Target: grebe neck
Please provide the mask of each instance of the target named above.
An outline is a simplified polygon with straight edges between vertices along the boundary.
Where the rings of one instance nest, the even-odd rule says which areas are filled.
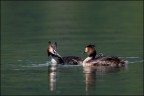
[[[94,59],[95,58],[97,53],[95,49],[94,52],[89,55],[83,62],[83,67],[85,64],[86,63],[90,60]]]
[[[91,57],[87,57],[83,62],[83,64],[87,63],[88,61],[94,59]]]
[[[54,54],[51,54],[52,59],[51,60],[52,63],[59,64],[63,64],[64,62],[62,58],[62,57],[59,56]]]
[[[88,56],[92,58],[90,59],[94,59],[95,58],[97,54],[96,50],[93,50],[95,51]]]

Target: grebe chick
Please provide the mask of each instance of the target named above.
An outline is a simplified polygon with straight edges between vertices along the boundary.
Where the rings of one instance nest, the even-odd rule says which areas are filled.
[[[75,56],[66,56],[64,57],[60,56],[56,50],[57,50],[57,43],[56,42],[54,43],[49,42],[48,46],[47,51],[48,56],[51,56],[51,60],[52,64],[67,64],[74,65],[78,65],[82,64],[83,59],[79,57]]]
[[[83,64],[84,68],[86,66],[106,66],[117,67],[121,67],[126,66],[124,65],[128,63],[128,61],[124,60],[114,56],[103,56],[103,54],[99,54],[98,56],[94,45],[89,45],[85,47],[85,49],[84,53],[87,53],[88,55],[88,56],[83,62]]]

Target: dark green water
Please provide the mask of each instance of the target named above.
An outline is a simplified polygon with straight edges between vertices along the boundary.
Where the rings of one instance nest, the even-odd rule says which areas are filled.
[[[1,95],[65,95],[63,94],[79,95],[143,95],[143,2],[141,1],[82,1],[27,1],[1,1]],[[47,46],[49,40],[52,41],[56,41],[58,44],[58,51],[62,56],[71,55],[81,56],[81,52],[83,52],[85,45],[90,43],[95,44],[98,52],[107,55],[117,56],[125,58],[129,61],[128,67],[127,69],[116,72],[101,74],[84,74],[82,66],[62,66],[58,67],[56,72],[51,72],[49,66],[50,57],[49,59],[46,52]],[[90,81],[86,79],[88,77],[92,78]],[[84,54],[83,58],[87,57]],[[54,79],[54,81],[50,80]]]

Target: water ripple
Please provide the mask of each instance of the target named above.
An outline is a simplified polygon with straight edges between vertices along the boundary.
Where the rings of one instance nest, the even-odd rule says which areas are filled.
[[[128,62],[131,63],[142,63],[144,60],[140,60],[138,61]]]
[[[137,56],[133,57],[135,56],[131,57],[118,57],[120,58],[124,58],[128,60],[129,62],[129,64],[138,63],[142,63],[144,60],[143,61],[141,57],[135,57]],[[42,63],[38,64],[30,62],[32,64],[28,65],[23,65],[20,67],[46,67],[52,64],[51,63],[50,61],[46,61],[46,63]],[[71,65],[65,64],[67,65],[61,65],[59,66],[65,67],[69,67],[82,66],[80,65]],[[19,62],[23,62],[23,60],[18,60]]]
[[[52,63],[51,62],[47,62],[43,64],[33,64],[26,66],[28,65],[25,66],[21,66],[24,67],[43,67],[48,66]]]

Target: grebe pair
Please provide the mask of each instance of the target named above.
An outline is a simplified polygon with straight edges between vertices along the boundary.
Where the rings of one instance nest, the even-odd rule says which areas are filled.
[[[57,50],[57,44],[56,42],[54,43],[49,42],[49,44],[47,50],[48,56],[51,56],[52,57],[51,62],[54,64],[63,64],[78,65],[83,65],[84,67],[91,66],[106,66],[117,67],[121,67],[125,66],[125,65],[128,61],[121,59],[117,57],[111,56],[103,56],[102,54],[97,55],[97,53],[94,45],[89,45],[85,47],[85,49],[84,53],[87,53],[88,55],[88,56],[84,61],[82,58],[75,56],[69,56],[61,57],[56,50]]]
[[[75,56],[66,56],[64,57],[60,56],[56,50],[57,50],[57,43],[55,42],[56,43],[51,43],[49,40],[48,49],[47,47],[47,52],[48,56],[51,56],[51,63],[54,64],[64,64],[75,65],[82,64],[83,59],[79,57]]]

